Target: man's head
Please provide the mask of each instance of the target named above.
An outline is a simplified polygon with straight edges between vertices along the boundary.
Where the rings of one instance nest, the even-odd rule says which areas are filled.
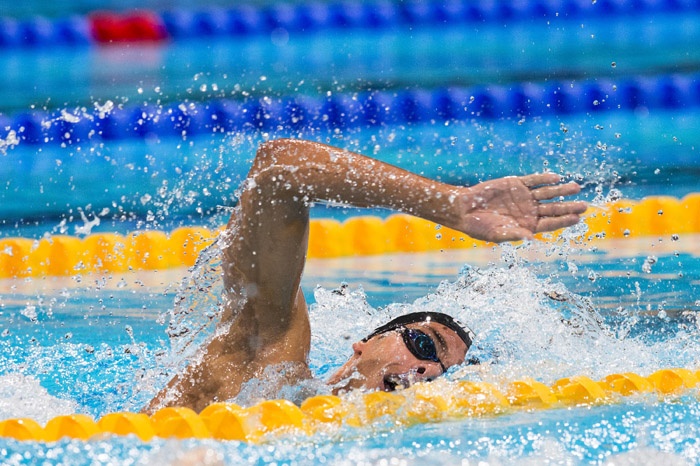
[[[390,391],[400,387],[406,387],[416,382],[432,380],[446,371],[449,367],[462,363],[473,339],[462,325],[446,314],[434,312],[417,312],[398,317],[378,328],[367,337],[353,345],[354,354],[330,379],[329,383],[336,386],[335,391],[357,388],[375,389]]]

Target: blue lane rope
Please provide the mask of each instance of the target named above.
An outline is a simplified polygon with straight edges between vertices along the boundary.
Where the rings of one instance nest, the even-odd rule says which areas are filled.
[[[94,42],[89,19],[81,16],[72,16],[67,18],[53,19],[38,17],[21,20],[0,17],[0,48],[23,47],[43,47],[60,45],[65,46],[85,46]]]
[[[680,109],[700,106],[700,74],[631,78],[615,82],[602,79],[568,83],[555,82],[540,84],[531,83],[469,88],[444,88],[433,90],[380,91],[355,94],[336,94],[329,97],[313,97],[307,96],[255,99],[244,102],[229,100],[216,100],[205,103],[172,104],[164,107],[146,106],[117,108],[106,114],[93,113],[66,119],[60,113],[26,112],[10,118],[0,115],[0,138],[13,129],[20,142],[31,144],[73,144],[99,140],[116,140],[146,138],[187,137],[218,132],[245,132],[274,131],[279,128],[301,131],[373,127],[391,124],[405,124],[435,121],[467,121],[477,119],[501,119],[645,109]]]
[[[347,1],[277,4],[265,7],[239,6],[228,9],[187,10],[179,9],[156,14],[157,19],[164,26],[169,38],[176,39],[216,36],[241,36],[257,34],[268,34],[278,28],[291,32],[311,32],[342,28],[388,28],[400,26],[459,24],[478,24],[486,22],[506,22],[563,18],[609,17],[615,15],[654,14],[662,12],[687,12],[700,10],[700,0],[484,0],[476,2],[471,0],[448,0],[437,2],[421,0],[402,1],[376,0],[368,2]],[[0,19],[0,47],[71,45],[83,45],[97,42],[90,18],[80,17],[52,20],[38,17],[19,21],[10,18]]]

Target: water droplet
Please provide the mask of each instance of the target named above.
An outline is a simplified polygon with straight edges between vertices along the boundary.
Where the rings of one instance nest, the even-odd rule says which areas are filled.
[[[611,67],[614,68],[618,65],[615,64],[617,63],[613,61],[611,64]]]
[[[652,266],[657,263],[658,260],[656,256],[648,256],[645,260],[642,266],[642,271],[645,273],[651,273],[652,269]]]
[[[37,322],[38,318],[37,311],[37,309],[35,305],[28,304],[24,309],[20,311],[21,314],[28,319],[33,322]]]
[[[674,241],[678,241],[679,239],[679,235],[677,234],[672,234],[671,238],[673,242]]]

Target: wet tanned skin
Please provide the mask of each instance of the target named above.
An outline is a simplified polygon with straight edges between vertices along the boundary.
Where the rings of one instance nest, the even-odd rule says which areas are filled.
[[[353,355],[329,380],[335,394],[358,388],[392,391],[400,386],[404,387],[417,382],[431,380],[443,374],[439,362],[420,360],[410,352],[397,331],[391,331],[373,337],[369,340],[357,342],[353,346]],[[439,360],[448,368],[463,363],[468,348],[455,332],[441,324],[433,322],[420,323],[406,326],[420,330],[430,336],[435,343]]]
[[[223,260],[224,282],[229,298],[216,334],[204,349],[203,354],[182,373],[173,378],[143,411],[150,412],[167,405],[187,406],[199,411],[212,402],[230,399],[239,392],[244,382],[261,376],[265,368],[272,364],[287,363],[291,368],[280,383],[292,384],[311,376],[307,362],[310,345],[310,330],[306,302],[299,286],[306,258],[310,205],[316,201],[329,201],[361,207],[384,207],[420,217],[462,232],[476,239],[499,242],[532,238],[533,234],[574,225],[586,208],[585,202],[543,202],[578,193],[580,189],[576,183],[561,184],[559,175],[550,173],[502,178],[467,187],[452,186],[422,177],[362,155],[314,142],[295,140],[275,140],[260,146],[235,210],[224,233],[225,248]],[[441,369],[437,363],[418,360],[410,354],[396,332],[353,344],[353,357],[328,381],[339,391],[355,388],[393,389],[397,380],[422,380],[440,375]],[[453,331],[436,323],[430,323],[426,332],[447,342],[440,356],[446,366],[462,363],[466,349]]]

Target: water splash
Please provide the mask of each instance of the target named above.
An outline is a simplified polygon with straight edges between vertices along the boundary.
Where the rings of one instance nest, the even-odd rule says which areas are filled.
[[[43,424],[53,417],[76,412],[77,405],[74,401],[61,399],[51,395],[34,377],[21,375],[17,372],[0,376],[0,419],[29,417]]]
[[[220,237],[201,252],[189,275],[182,281],[177,292],[173,308],[160,315],[160,321],[169,321],[167,331],[171,345],[171,350],[164,362],[170,373],[174,373],[185,366],[213,333],[222,313],[224,302],[224,290],[221,265],[221,258],[224,239]]]
[[[5,155],[9,149],[16,147],[21,142],[17,135],[16,131],[12,130],[9,130],[5,138],[0,138],[0,155]]]
[[[335,290],[317,289],[315,295],[317,302],[311,309],[312,333],[311,365],[321,376],[326,376],[349,356],[351,344],[371,332],[373,328],[401,314],[418,311],[436,311],[448,313],[465,323],[477,334],[469,355],[483,362],[477,375],[467,369],[454,371],[456,377],[480,377],[496,383],[524,377],[534,377],[549,384],[559,378],[582,374],[599,379],[610,373],[632,371],[648,374],[662,367],[693,367],[700,356],[700,332],[694,322],[664,336],[640,317],[645,308],[598,311],[590,298],[573,292],[555,278],[538,276],[535,269],[522,260],[515,259],[508,253],[508,263],[484,268],[465,266],[457,280],[442,282],[435,292],[407,304],[393,304],[376,310],[370,306],[362,289],[351,291],[345,286]]]

